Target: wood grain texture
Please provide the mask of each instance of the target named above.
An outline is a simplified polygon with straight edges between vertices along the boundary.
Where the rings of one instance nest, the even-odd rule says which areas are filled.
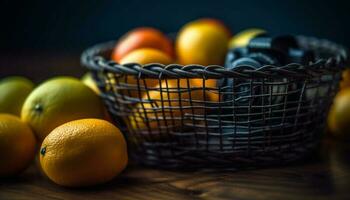
[[[33,165],[21,175],[15,178],[5,179],[0,181],[0,200],[25,199],[31,200],[38,199],[71,199],[78,200],[93,199],[158,200],[168,199],[201,200],[211,199],[226,200],[238,199],[242,200],[255,199],[261,200],[282,199],[350,199],[349,191],[350,187],[350,149],[338,144],[326,143],[320,155],[313,159],[292,166],[288,166],[260,169],[241,170],[227,169],[202,169],[195,171],[169,171],[138,166],[131,166],[120,176],[108,183],[98,186],[80,189],[75,189],[60,187],[44,177]]]

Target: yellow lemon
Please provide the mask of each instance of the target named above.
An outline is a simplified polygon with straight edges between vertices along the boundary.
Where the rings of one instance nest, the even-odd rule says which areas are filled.
[[[248,45],[249,41],[253,38],[259,35],[266,33],[266,31],[262,29],[255,28],[251,28],[240,32],[233,36],[231,40],[229,42],[229,48],[232,48],[243,47],[247,45]]]
[[[29,80],[25,78],[21,77],[9,77],[0,81],[0,113],[6,113],[13,114],[19,116],[21,112],[22,106],[26,98],[34,88],[34,84]]]
[[[30,125],[33,129],[38,139],[42,140],[56,127],[70,121],[85,118],[104,118],[104,111],[102,103],[98,96],[93,91],[80,81],[77,79],[69,77],[59,77],[57,78],[51,79],[43,83],[39,86],[29,95],[24,104],[21,115],[22,120]]]
[[[40,151],[40,163],[44,172],[51,180],[60,185],[72,187],[87,186],[103,183],[110,180],[116,176],[126,167],[128,160],[126,141],[118,128],[106,121],[97,119],[82,119],[69,122],[58,127],[51,132],[45,139],[42,144]]]
[[[35,152],[35,146],[36,144],[35,137],[29,126],[24,123],[16,116],[8,114],[0,114],[0,177],[8,176],[13,175],[21,171],[27,167],[34,158]]]

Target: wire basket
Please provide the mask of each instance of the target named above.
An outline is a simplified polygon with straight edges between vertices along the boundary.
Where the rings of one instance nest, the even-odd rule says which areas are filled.
[[[347,52],[343,47],[329,41],[299,36],[298,41],[302,49],[314,50],[317,54],[317,61],[306,66],[294,63],[283,66],[266,66],[252,70],[250,66],[240,66],[232,70],[228,70],[221,66],[214,65],[210,66],[190,65],[186,66],[175,64],[165,66],[160,64],[150,64],[142,66],[138,64],[121,65],[109,60],[111,51],[115,45],[115,41],[97,45],[85,51],[82,55],[82,64],[90,70],[101,91],[101,95],[108,110],[117,126],[122,129],[129,143],[131,157],[143,164],[167,168],[196,167],[212,165],[236,167],[247,166],[252,167],[286,163],[304,158],[316,149],[320,141],[329,107],[337,91],[342,69],[347,58]],[[221,80],[230,80],[235,83],[231,87],[219,87],[211,83]]]

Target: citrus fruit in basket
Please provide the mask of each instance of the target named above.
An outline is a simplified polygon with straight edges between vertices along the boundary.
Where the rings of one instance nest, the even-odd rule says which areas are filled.
[[[350,130],[350,89],[348,88],[339,92],[334,99],[334,101],[329,113],[328,118],[328,126],[331,132],[336,136],[341,137],[345,137],[349,138],[350,134],[349,136],[348,130]]]
[[[194,23],[192,24],[198,23],[202,23],[211,24],[215,26],[216,26],[224,31],[225,31],[228,36],[231,36],[232,34],[231,30],[221,21],[217,19],[213,18],[200,18],[202,19],[195,20],[187,24],[189,24]]]
[[[91,73],[86,73],[81,79],[83,83],[92,89],[95,93],[99,95],[100,93],[100,91],[94,79],[93,78]]]
[[[32,131],[29,126],[21,121],[19,117],[13,115],[7,114],[0,114],[0,177],[15,175],[17,173],[23,170],[27,167],[34,158],[36,145],[35,137]]]
[[[125,139],[119,129],[112,124],[106,121],[98,119],[82,119],[66,123],[56,128],[46,137],[41,146],[40,153],[40,164],[45,174],[54,182],[60,185],[72,187],[96,185],[110,180],[117,176],[126,166],[128,162],[127,148]]]
[[[9,77],[0,81],[0,113],[6,113],[13,114],[19,116],[21,112],[22,106],[26,98],[34,88],[34,84],[29,80],[25,78],[21,77]]]
[[[120,60],[120,64],[135,63],[142,64],[142,65],[146,64],[153,63],[169,64],[172,62],[172,58],[163,52],[159,50],[150,48],[142,48],[132,51],[126,55]]]
[[[77,79],[70,77],[59,77],[48,80],[40,85],[29,95],[24,104],[21,115],[22,120],[31,126],[39,140],[43,140],[53,129],[62,124],[73,120],[85,118],[104,118],[104,111],[102,103],[100,99],[92,90]]]
[[[265,34],[266,32],[265,30],[256,28],[249,28],[251,29],[247,29],[238,33],[230,39],[229,44],[229,48],[234,48],[243,47],[247,46],[250,40],[255,37],[259,35]]]
[[[180,64],[186,65],[191,64],[198,64],[206,66],[209,65],[223,65],[228,46],[228,42],[230,37],[228,30],[222,23],[216,22],[218,20],[201,19],[193,22],[188,23],[181,29],[176,40],[176,51]]]
[[[124,56],[120,61],[121,64],[133,63],[137,63],[143,65],[151,63],[160,63],[165,65],[170,64],[173,62],[172,58],[160,50],[148,48],[140,48],[142,49],[137,49]],[[119,79],[119,83],[126,83],[129,85],[126,89],[130,91],[131,96],[134,97],[138,97],[139,95],[138,90],[137,77],[133,76],[128,76],[126,80],[125,77]],[[144,87],[150,88],[155,87],[158,83],[159,85],[159,80],[157,79],[140,79],[139,82],[139,86]],[[143,88],[141,94],[142,96],[146,89],[144,88]],[[128,93],[130,92],[125,92],[126,95],[130,94]],[[133,87],[133,90],[130,90],[130,87]]]
[[[206,95],[208,95],[209,98],[208,101],[217,102],[219,101],[219,93],[217,83],[217,79],[206,79],[203,83],[203,79],[193,79],[191,80],[194,87],[205,87]]]
[[[190,123],[198,123],[193,118],[197,115],[202,115],[204,112],[204,98],[209,99],[209,97],[203,95],[203,89],[194,86],[192,82],[181,78],[178,84],[178,80],[164,80],[161,86],[156,87],[159,89],[150,91],[143,96],[143,103],[138,103],[132,111],[133,115],[129,117],[130,123],[133,129],[147,129],[148,126],[151,130],[155,130],[167,128],[173,128]]]
[[[163,52],[169,56],[169,57],[173,57],[173,48],[171,40],[164,35],[163,33],[156,29],[148,27],[140,27],[142,28],[137,28],[129,32],[122,37],[121,38],[116,45],[112,54],[112,60],[120,63],[121,59],[132,51],[142,48],[148,48],[157,49]]]

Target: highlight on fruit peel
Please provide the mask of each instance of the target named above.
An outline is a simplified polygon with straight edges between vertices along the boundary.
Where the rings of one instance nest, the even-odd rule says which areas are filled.
[[[24,102],[28,95],[30,94],[34,87],[34,84],[29,80],[27,78],[14,76],[15,77],[8,77],[1,80],[0,81],[0,113],[7,113],[12,114],[18,116],[20,116],[21,110]]]
[[[41,146],[40,153],[40,162],[43,172],[55,183],[63,186],[72,187],[80,187],[100,184],[109,181],[121,173],[126,167],[128,162],[128,158],[126,142],[120,130],[112,124],[104,120],[96,119],[82,119],[66,123],[54,129],[44,140]]]

